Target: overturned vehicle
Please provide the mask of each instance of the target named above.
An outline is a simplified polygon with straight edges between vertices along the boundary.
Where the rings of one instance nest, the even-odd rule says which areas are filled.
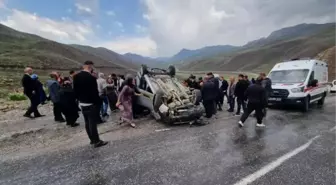
[[[137,73],[136,80],[136,84],[139,90],[144,96],[138,96],[136,102],[139,105],[148,109],[156,120],[160,120],[166,123],[171,124],[175,124],[190,123],[199,120],[204,112],[204,107],[200,104],[201,98],[201,94],[199,90],[191,90],[181,84],[175,76],[176,71],[174,66],[169,66],[168,70],[161,69],[157,68],[149,68],[145,65],[142,65],[141,70]]]

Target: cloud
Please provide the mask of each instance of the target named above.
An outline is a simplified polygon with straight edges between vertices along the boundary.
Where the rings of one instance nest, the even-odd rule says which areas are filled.
[[[195,49],[209,45],[225,44],[242,45],[249,41],[264,37],[270,34],[271,32],[281,28],[303,23],[323,23],[335,21],[335,0],[281,0],[234,0],[172,0],[168,1],[164,0],[143,0],[146,10],[143,15],[143,18],[148,21],[149,25],[148,31],[153,41],[157,43],[158,54],[161,56],[168,56],[174,54],[183,48]]]
[[[117,27],[122,28],[123,28],[123,24],[121,22],[117,21],[114,23]]]
[[[109,11],[108,12],[107,10],[106,15],[111,16],[115,16],[115,12],[111,10]]]
[[[46,38],[52,40],[58,41],[64,43],[87,43],[89,38],[93,35],[93,30],[87,25],[83,23],[73,21],[67,18],[63,18],[60,20],[54,20],[26,12],[13,9],[8,17],[0,21],[0,23],[20,31],[38,35]]]
[[[43,17],[27,12],[16,10],[14,8],[6,18],[0,19],[0,23],[20,31],[38,35],[48,39],[68,44],[74,44],[72,43],[89,45],[99,47],[105,47],[117,52],[124,53],[131,52],[147,56],[156,56],[156,44],[149,36],[141,37],[120,37],[109,41],[103,40],[97,36],[92,28],[100,28],[100,24],[93,24],[89,21],[85,21],[79,22],[71,20],[70,18],[64,17],[59,20],[54,20],[49,18]],[[122,32],[123,28],[123,24],[119,22],[115,24],[120,26]],[[109,36],[113,35],[112,31],[107,33]]]
[[[136,32],[139,33],[146,33],[147,32],[147,28],[141,25],[137,24],[136,23],[135,28]]]
[[[96,15],[99,10],[99,0],[76,0],[75,6],[77,11],[77,14],[85,16],[92,16]]]
[[[112,50],[119,53],[124,54],[129,52],[139,54],[145,56],[156,56],[156,52],[157,48],[156,43],[148,36],[144,36],[146,37],[134,37],[130,38],[126,37],[120,37],[114,40],[107,42],[97,43],[97,46],[101,46]]]

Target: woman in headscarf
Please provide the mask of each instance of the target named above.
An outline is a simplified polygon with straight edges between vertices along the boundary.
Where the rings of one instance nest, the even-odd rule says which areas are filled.
[[[116,104],[116,105],[121,111],[121,121],[123,122],[128,122],[134,129],[136,125],[135,124],[133,121],[133,114],[132,101],[132,97],[139,94],[135,93],[134,87],[135,85],[132,76],[127,76],[125,84],[122,88],[121,92],[119,93],[118,100]]]

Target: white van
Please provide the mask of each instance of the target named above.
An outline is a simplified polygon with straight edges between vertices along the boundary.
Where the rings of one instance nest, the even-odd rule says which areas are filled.
[[[329,85],[331,85],[330,90],[331,93],[335,93],[336,91],[336,80],[333,80],[331,84]]]
[[[301,104],[303,111],[307,111],[309,109],[309,105],[314,102],[318,102],[319,105],[323,105],[326,96],[328,91],[328,67],[325,62],[313,59],[309,59],[305,60],[296,59],[291,61],[276,64],[272,69],[268,75],[272,82],[272,92],[269,97],[269,104]]]

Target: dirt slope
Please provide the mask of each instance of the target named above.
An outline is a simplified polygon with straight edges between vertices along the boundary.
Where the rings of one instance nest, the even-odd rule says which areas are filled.
[[[328,77],[329,81],[336,79],[336,74],[335,70],[336,70],[335,58],[336,50],[336,46],[334,46],[320,53],[316,56],[317,59],[325,61],[328,63]]]

